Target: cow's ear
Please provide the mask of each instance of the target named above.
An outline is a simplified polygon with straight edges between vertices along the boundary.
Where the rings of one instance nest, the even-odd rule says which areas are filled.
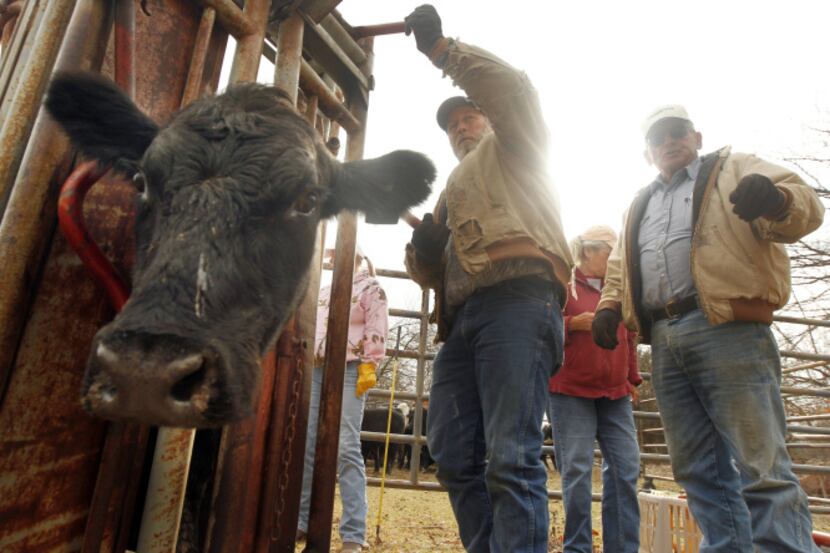
[[[48,111],[67,133],[72,143],[85,157],[96,160],[103,164],[129,164],[140,159],[160,129],[152,120],[142,113],[127,95],[111,81],[97,74],[74,72],[60,72],[55,74],[50,84],[45,104]]]
[[[397,217],[405,210],[422,202],[429,196],[432,184],[436,176],[436,169],[432,162],[424,155],[413,151],[398,150],[377,158],[344,163],[338,167],[336,177],[322,210],[322,216],[327,217],[332,216],[344,209],[364,212],[368,218],[385,219]]]

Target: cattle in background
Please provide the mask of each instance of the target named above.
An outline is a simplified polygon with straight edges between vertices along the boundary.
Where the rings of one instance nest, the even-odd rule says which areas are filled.
[[[543,438],[543,446],[553,446],[552,425],[545,421],[542,426]],[[549,454],[542,452],[541,458],[546,468],[550,468],[552,470],[556,470],[557,468],[555,453],[552,452]],[[550,467],[548,464],[548,456],[550,459]]]
[[[131,419],[149,425],[213,427],[251,415],[260,387],[259,359],[268,350],[305,291],[318,223],[346,209],[388,218],[426,199],[436,170],[426,156],[401,150],[376,159],[340,163],[329,154],[315,130],[298,114],[285,93],[273,87],[251,83],[232,85],[223,94],[191,103],[162,128],[145,116],[117,86],[97,75],[61,73],[50,84],[46,106],[81,154],[131,179],[136,189],[136,251],[131,297],[115,320],[101,329],[93,341],[82,388],[82,403],[89,412],[109,419]]]
[[[409,469],[411,466],[412,446],[405,443],[401,449],[401,454],[398,467]],[[428,446],[423,444],[420,450],[420,460],[419,465],[422,471],[428,470],[434,461],[430,454]],[[423,408],[422,413],[421,432],[421,436],[426,436],[428,417],[428,408]],[[414,413],[404,432],[409,435],[414,435]]]
[[[386,433],[389,414],[388,408],[368,408],[364,412],[361,431]],[[361,440],[361,449],[367,468],[370,460],[374,460],[374,473],[378,474],[383,463],[385,443],[376,441]],[[396,407],[392,412],[390,434],[404,434],[405,426],[405,415]],[[401,445],[390,441],[387,462],[387,472],[393,465],[395,460],[398,456]]]

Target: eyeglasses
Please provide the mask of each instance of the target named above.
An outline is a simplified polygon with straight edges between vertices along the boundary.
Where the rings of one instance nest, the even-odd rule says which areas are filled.
[[[693,130],[693,126],[687,123],[682,124],[677,124],[658,129],[650,132],[646,138],[648,145],[652,147],[657,147],[663,144],[668,136],[675,140],[679,140],[684,138]]]

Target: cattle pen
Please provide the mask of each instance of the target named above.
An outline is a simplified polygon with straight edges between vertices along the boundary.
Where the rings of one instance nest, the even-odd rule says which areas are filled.
[[[81,409],[78,392],[93,335],[117,313],[118,305],[78,258],[77,249],[96,241],[118,275],[128,275],[135,259],[133,189],[115,174],[89,175],[61,132],[40,107],[53,72],[83,70],[110,76],[153,120],[162,121],[200,97],[215,93],[230,37],[236,40],[230,82],[253,81],[263,57],[275,63],[274,84],[288,93],[300,114],[317,130],[333,155],[349,160],[362,159],[371,92],[374,36],[403,32],[402,22],[370,26],[351,26],[336,9],[341,0],[0,0],[0,313],[0,552],[190,552],[294,552],[310,386],[315,320],[326,228],[319,226],[307,291],[272,351],[262,359],[261,391],[254,416],[216,430],[161,428],[92,418]],[[306,552],[330,551],[340,410],[357,217],[346,212],[338,216],[327,356]],[[417,348],[386,351],[389,355],[416,361],[415,389],[394,391],[397,399],[415,402],[412,435],[392,434],[391,441],[412,446],[410,478],[385,481],[387,487],[441,491],[440,484],[420,480],[423,400],[428,400],[425,376],[433,356],[428,345],[430,294],[422,292],[418,311],[392,307],[389,315],[418,322]],[[646,402],[635,412],[641,441],[644,482],[670,478],[648,469],[668,462],[657,411]],[[89,194],[80,202],[81,235],[73,238],[59,232],[57,215],[63,184],[89,177]],[[788,418],[791,449],[826,451],[830,429],[809,424],[829,417],[820,414]],[[830,364],[830,354],[782,351],[782,357],[804,362],[785,370],[803,370]],[[829,398],[830,390],[786,385],[781,392],[790,397]],[[828,475],[830,466],[807,462],[794,467],[798,474]],[[780,316],[777,322],[827,328],[828,321]],[[829,499],[811,496],[811,512],[830,515]],[[379,278],[409,279],[402,271],[379,269]],[[375,389],[369,395],[383,402],[391,390]],[[363,439],[383,441],[385,434],[364,432]],[[560,490],[549,490],[550,498],[561,498]],[[347,138],[340,156],[341,131]]]

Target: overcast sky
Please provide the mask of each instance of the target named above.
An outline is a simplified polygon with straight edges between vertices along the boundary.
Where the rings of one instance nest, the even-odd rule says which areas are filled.
[[[657,172],[644,161],[640,124],[645,114],[659,104],[684,103],[703,136],[704,152],[729,144],[736,150],[756,153],[773,161],[785,156],[822,153],[825,158],[830,148],[811,127],[830,129],[830,76],[826,28],[830,7],[826,0],[754,1],[735,0],[671,2],[664,0],[593,1],[513,0],[441,0],[434,3],[443,21],[444,34],[486,48],[528,74],[538,90],[551,137],[550,170],[561,202],[565,233],[569,239],[592,224],[607,224],[618,230],[623,212],[637,189],[649,183]],[[375,39],[375,91],[371,94],[365,156],[371,157],[401,148],[422,151],[432,158],[440,170],[435,189],[439,192],[456,162],[445,135],[435,124],[434,112],[443,98],[461,93],[416,50],[413,36],[393,35]],[[358,239],[377,266],[402,269],[402,251],[412,231],[404,223],[394,227],[361,225]],[[420,3],[400,0],[345,0],[337,7],[352,26],[399,21]],[[433,198],[414,211],[418,216],[432,209]],[[269,80],[271,68],[264,65],[261,80]]]

